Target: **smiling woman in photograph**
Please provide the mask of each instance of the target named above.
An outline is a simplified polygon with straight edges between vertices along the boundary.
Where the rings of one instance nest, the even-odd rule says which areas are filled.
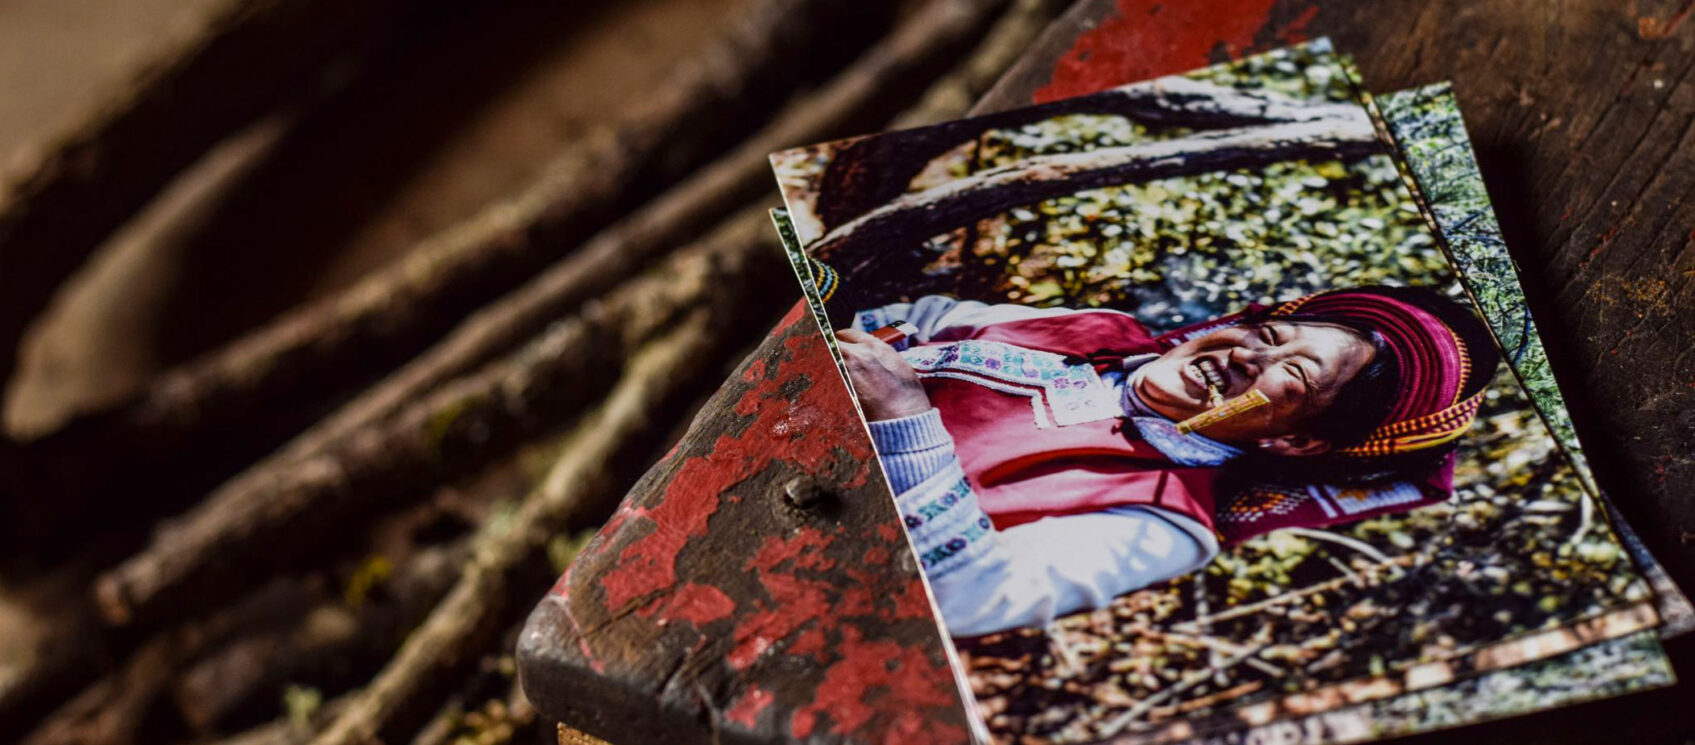
[[[1469,428],[1499,357],[1485,327],[1469,310],[1426,289],[1367,287],[1318,293],[1273,307],[1257,307],[1156,336],[1125,312],[998,305],[933,296],[859,312],[853,329],[837,332],[838,344],[907,526],[952,635],[970,636],[1047,623],[1060,614],[1104,606],[1115,597],[1202,568],[1225,546],[1279,528],[1325,526],[1438,502],[1451,494],[1454,441]],[[1249,394],[1262,404],[1192,432],[1178,424]],[[867,333],[899,320],[911,324],[911,336],[892,347]]]

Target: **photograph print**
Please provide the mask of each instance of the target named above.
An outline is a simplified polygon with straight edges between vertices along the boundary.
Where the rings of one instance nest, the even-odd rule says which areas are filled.
[[[789,150],[772,156],[802,259],[796,262],[866,421],[916,554],[987,729],[1001,742],[1159,741],[1321,712],[1482,675],[1654,627],[1653,597],[1523,390],[1424,217],[1342,62],[1318,42],[1192,73],[970,120]]]

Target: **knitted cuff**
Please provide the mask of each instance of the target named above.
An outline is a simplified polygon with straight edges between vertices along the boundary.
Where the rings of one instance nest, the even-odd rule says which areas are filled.
[[[938,410],[933,408],[923,413],[903,418],[868,423],[873,441],[893,490],[898,496],[943,469],[954,457],[952,438],[943,426]]]

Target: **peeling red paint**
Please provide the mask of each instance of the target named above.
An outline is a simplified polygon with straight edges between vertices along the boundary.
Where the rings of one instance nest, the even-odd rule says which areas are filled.
[[[807,342],[823,350],[821,342],[797,334],[787,341],[791,357],[784,376],[766,378],[763,365],[752,365],[743,380],[756,384],[737,401],[735,412],[753,418],[755,424],[739,434],[720,436],[708,454],[686,458],[669,481],[663,497],[652,508],[632,507],[630,515],[653,523],[652,533],[629,544],[618,557],[617,565],[601,578],[609,609],[617,610],[641,598],[676,585],[676,557],[691,539],[705,534],[710,517],[718,510],[722,486],[741,482],[779,460],[825,473],[836,459],[835,448],[846,446],[845,456],[856,459],[871,458],[870,448],[850,438],[806,437],[806,432],[826,432],[850,425],[842,420],[854,414],[832,398],[846,396],[839,386],[819,385],[817,381],[833,381],[836,375],[829,353],[808,353]],[[785,398],[782,384],[798,378],[812,380],[792,402]],[[804,317],[792,310],[775,333],[781,334]]]
[[[759,611],[744,617],[731,634],[736,643],[726,660],[737,670],[745,669],[775,644],[787,638],[822,615],[840,613],[842,609],[832,596],[835,588],[826,582],[805,580],[790,574],[772,573],[761,576],[761,582],[770,597],[769,604],[761,603]]]
[[[628,545],[620,555],[617,565],[603,576],[601,583],[606,592],[606,603],[610,609],[622,609],[632,601],[675,586],[676,581],[675,562],[678,554],[690,539],[705,534],[708,520],[717,507],[717,500],[710,495],[702,493],[690,498],[679,495],[671,495],[650,510],[638,508],[632,510],[632,516],[652,522],[655,528],[649,535]],[[695,459],[685,464],[684,471],[701,462]],[[699,473],[694,478],[711,478],[710,473]]]
[[[889,561],[890,555],[888,549],[882,546],[872,546],[866,550],[864,557],[864,562],[868,565],[879,566]]]
[[[735,602],[721,590],[713,586],[694,583],[688,583],[676,589],[668,602],[664,606],[663,616],[668,619],[689,621],[698,628],[712,622],[728,617],[735,609]]]
[[[944,666],[937,665],[919,649],[905,647],[895,642],[863,639],[855,627],[845,626],[838,649],[842,651],[842,660],[828,669],[818,687],[811,704],[794,712],[791,722],[792,733],[799,739],[807,738],[820,728],[820,717],[827,717],[826,732],[847,736],[862,727],[881,709],[874,702],[885,697],[906,702],[909,709],[918,706],[952,706],[953,701],[946,691],[952,683],[951,672]],[[964,733],[951,726],[912,714],[899,717],[895,726],[885,731],[884,742],[897,743],[957,742],[964,739]],[[948,685],[935,685],[944,679]]]
[[[1134,81],[1182,72],[1213,63],[1216,50],[1233,59],[1251,46],[1255,37],[1268,22],[1273,0],[1215,0],[1211,2],[1186,2],[1182,0],[1117,0],[1117,13],[1082,35],[1057,62],[1050,82],[1035,93],[1035,104],[1089,93]]]
[[[726,661],[737,671],[745,670],[774,643],[770,636],[755,634],[741,640],[726,657]]]
[[[819,661],[824,661],[824,654],[827,650],[826,636],[822,629],[814,627],[803,631],[796,636],[794,641],[784,650],[788,655],[796,657],[809,657]]]
[[[932,616],[932,608],[929,597],[922,583],[915,581],[906,584],[895,598],[893,613],[898,618],[919,618]]]
[[[664,640],[655,651],[682,659],[723,659],[718,669],[744,683],[726,690],[718,718],[725,727],[753,732],[801,723],[821,735],[866,743],[966,743],[960,700],[932,626],[928,601],[916,573],[890,574],[889,566],[908,545],[890,504],[873,520],[836,518],[827,512],[797,512],[790,527],[743,536],[715,528],[746,519],[747,510],[787,510],[770,488],[773,475],[804,474],[863,499],[865,487],[880,478],[874,455],[826,347],[799,306],[776,330],[780,343],[730,382],[729,400],[719,404],[735,413],[713,424],[730,432],[674,450],[659,467],[663,485],[621,508],[597,538],[554,588],[565,614],[575,609],[595,628],[617,623],[616,640]],[[583,666],[602,674],[621,675],[644,662],[645,647],[611,644],[597,660],[574,617],[560,630]],[[729,631],[679,639],[670,623],[714,626]],[[723,575],[739,567],[745,576]]]
[[[882,524],[877,527],[878,537],[887,542],[898,541],[901,537],[901,530],[900,526],[893,524]]]
[[[766,539],[754,556],[746,563],[745,568],[751,571],[771,571],[785,562],[793,560],[795,569],[830,569],[835,562],[822,554],[822,549],[830,545],[830,540],[820,531],[808,528],[788,537],[771,536]]]
[[[756,725],[760,714],[770,707],[775,699],[774,694],[757,686],[747,689],[725,713],[725,719],[729,721],[751,729]]]

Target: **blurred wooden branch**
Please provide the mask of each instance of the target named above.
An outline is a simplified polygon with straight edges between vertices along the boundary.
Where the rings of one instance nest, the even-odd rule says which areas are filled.
[[[151,546],[101,577],[96,587],[102,613],[113,624],[180,616],[223,596],[256,567],[276,567],[301,558],[312,550],[294,539],[304,531],[321,539],[354,525],[407,490],[448,474],[460,460],[480,460],[492,446],[506,445],[593,402],[604,385],[615,378],[624,356],[697,303],[771,279],[781,261],[772,238],[765,257],[740,250],[754,228],[745,219],[696,250],[682,253],[653,272],[585,308],[581,315],[559,322],[521,348],[467,376],[448,383],[310,457],[255,471],[222,487],[193,511],[162,526]]]
[[[522,283],[637,198],[644,182],[678,177],[733,137],[731,132],[701,122],[736,121],[782,97],[808,46],[817,42],[843,8],[843,0],[758,0],[738,18],[730,33],[678,70],[665,87],[643,92],[644,103],[630,119],[590,134],[549,166],[545,175],[516,195],[425,241],[399,262],[339,294],[293,310],[218,351],[168,372],[128,402],[73,422],[55,434],[25,445],[23,493],[57,493],[50,509],[15,510],[17,534],[37,540],[86,515],[92,502],[132,483],[125,473],[158,460],[190,465],[204,452],[232,447],[227,432],[247,420],[272,417],[333,395],[338,387],[407,358],[432,342],[480,305]],[[583,300],[579,294],[558,298],[563,306]],[[483,360],[467,359],[459,372]]]
[[[766,191],[770,176],[765,154],[784,146],[838,134],[858,120],[890,107],[890,90],[901,80],[932,65],[981,24],[996,3],[991,0],[946,0],[928,5],[823,88],[789,106],[775,121],[730,153],[604,231],[510,295],[471,316],[448,337],[222,489],[207,504],[223,500],[238,512],[275,512],[272,500],[265,496],[289,481],[277,474],[296,473],[302,463],[344,447],[349,436],[393,416],[396,411],[544,328],[549,322],[605,290],[739,202]],[[217,523],[230,530],[244,523],[226,516]]]
[[[270,109],[325,85],[327,65],[345,66],[383,44],[409,6],[393,0],[264,0],[223,0],[205,11],[198,21],[161,43],[133,77],[100,98],[64,131],[55,134],[0,183],[0,389],[11,376],[21,335],[59,286],[118,227],[210,146]]]
[[[277,617],[293,617],[317,595],[312,582],[287,578],[272,582],[254,594],[203,619],[156,634],[131,653],[119,669],[86,687],[82,692],[59,707],[22,740],[28,745],[74,745],[80,743],[134,743],[141,724],[168,690],[177,668],[204,650],[227,639],[240,629],[263,625]]]
[[[171,686],[171,696],[186,722],[201,733],[217,732],[249,710],[273,707],[275,692],[287,684],[305,684],[325,677],[325,670],[344,670],[355,675],[376,666],[367,660],[386,659],[404,636],[441,598],[457,578],[469,551],[469,537],[462,537],[440,545],[424,547],[382,579],[383,597],[350,603],[336,594],[305,612],[296,622],[275,624],[238,635],[215,651],[181,667]]]

